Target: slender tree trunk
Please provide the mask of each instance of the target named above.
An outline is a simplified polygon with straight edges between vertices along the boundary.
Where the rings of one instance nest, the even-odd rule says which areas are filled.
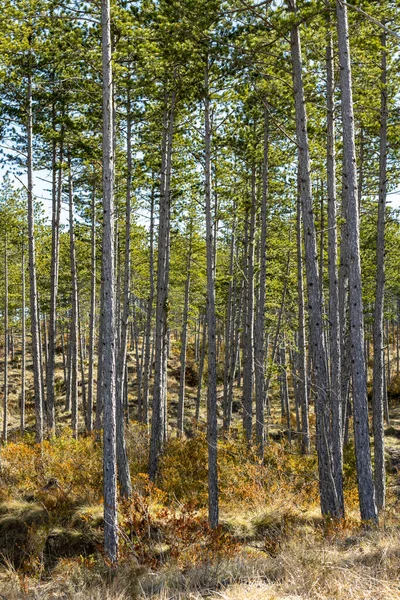
[[[69,206],[69,226],[70,248],[71,288],[71,320],[70,339],[71,365],[71,371],[70,375],[71,381],[71,426],[74,437],[78,437],[78,297],[77,274],[74,225],[72,173],[71,158],[68,151],[68,184]]]
[[[8,322],[9,316],[9,298],[8,289],[9,285],[8,276],[8,236],[6,230],[5,234],[4,245],[4,291],[5,295],[4,308],[4,376],[3,399],[3,442],[7,444],[8,424],[8,376],[9,342],[9,326]]]
[[[189,311],[190,288],[191,280],[192,241],[192,221],[189,224],[189,245],[187,257],[187,263],[186,270],[187,274],[186,279],[184,297],[184,305],[181,340],[180,366],[180,383],[178,405],[178,411],[177,426],[178,436],[182,436],[184,432],[184,417],[185,395],[185,380],[186,364],[187,342],[188,317]]]
[[[40,443],[43,441],[43,407],[42,384],[42,370],[39,334],[38,307],[38,298],[36,272],[36,256],[35,243],[34,220],[33,185],[32,128],[32,79],[30,73],[28,79],[27,104],[27,146],[28,212],[29,263],[30,291],[30,307],[32,350],[34,377],[35,411],[36,425],[36,441]]]
[[[203,328],[201,348],[200,352],[199,371],[199,377],[197,393],[196,402],[195,422],[197,427],[199,420],[201,398],[203,379],[204,367],[206,350],[207,334],[206,336],[207,328],[207,316],[205,315],[203,323]]]
[[[301,407],[301,431],[302,435],[301,442],[302,453],[307,455],[310,451],[309,403],[307,379],[307,366],[306,343],[304,298],[303,279],[303,266],[301,206],[299,197],[297,203],[297,279],[298,301],[298,383],[299,402]]]
[[[243,423],[246,439],[250,443],[252,439],[253,403],[254,363],[254,251],[255,229],[256,203],[256,178],[255,167],[253,164],[251,179],[251,204],[250,213],[249,236],[247,250],[247,296],[245,318],[245,329],[243,361]]]
[[[304,238],[308,295],[310,339],[310,344],[314,373],[316,393],[316,416],[317,442],[321,508],[322,514],[340,518],[342,515],[338,501],[338,496],[333,476],[328,435],[330,431],[329,410],[327,392],[328,371],[326,361],[325,341],[323,327],[323,319],[317,256],[317,246],[313,207],[312,191],[310,171],[310,160],[307,130],[307,121],[302,74],[302,64],[299,28],[296,24],[291,31],[291,47],[293,66],[293,77],[295,101],[296,124],[300,185],[300,195],[304,228]],[[289,7],[296,12],[295,0],[289,0]]]
[[[130,314],[131,258],[130,260],[131,248],[131,195],[132,179],[131,112],[130,92],[128,88],[127,105],[127,170],[125,220],[125,251],[123,305],[121,324],[121,335],[118,360],[116,400],[117,404],[116,410],[117,426],[117,456],[118,476],[120,487],[122,497],[127,498],[131,496],[132,490],[129,466],[125,440],[125,423],[124,418],[123,403],[125,376],[125,369],[127,361],[127,343]]]
[[[96,313],[96,188],[93,183],[91,210],[91,285],[90,308],[89,341],[89,355],[88,378],[87,418],[88,431],[91,432],[93,428],[93,410],[94,388],[94,371],[95,349],[95,335]]]
[[[22,351],[21,374],[21,394],[20,417],[20,430],[22,436],[25,432],[25,409],[26,387],[26,317],[25,310],[26,312],[25,301],[26,294],[25,287],[26,287],[25,280],[25,251],[24,242],[22,243],[21,262],[21,279],[22,283],[21,287],[22,303]]]
[[[361,518],[365,521],[377,521],[377,513],[371,461],[368,420],[368,410],[365,367],[363,313],[361,273],[359,238],[359,215],[357,193],[357,180],[354,123],[350,55],[347,13],[347,6],[338,0],[336,5],[340,70],[341,100],[343,128],[343,149],[344,161],[343,184],[348,194],[348,240],[350,253],[349,280],[350,328],[354,418],[354,429],[357,473]]]
[[[374,445],[374,474],[376,501],[378,511],[383,510],[385,505],[385,469],[384,446],[384,387],[383,383],[384,373],[383,347],[384,345],[383,328],[385,274],[385,219],[387,184],[387,108],[386,33],[383,32],[381,38],[382,49],[381,64],[381,111],[380,134],[380,160],[377,233],[376,258],[376,285],[373,332],[374,348],[373,371],[373,423]],[[388,357],[389,355],[389,339],[388,341]]]
[[[229,402],[232,400],[228,397],[228,393],[230,384],[231,371],[230,367],[232,351],[233,351],[232,345],[234,330],[234,321],[233,298],[234,290],[235,286],[234,277],[235,240],[235,220],[232,227],[230,246],[229,277],[229,284],[228,293],[227,312],[225,330],[224,375],[223,402],[223,426],[225,431],[227,431],[230,420],[228,417],[230,411]]]
[[[55,139],[53,142],[53,159],[52,170],[53,174],[52,189],[52,236],[51,259],[51,268],[50,279],[51,283],[50,292],[50,303],[48,333],[48,357],[46,375],[47,407],[47,426],[50,432],[55,431],[55,396],[54,383],[56,342],[57,304],[59,265],[60,222],[61,208],[62,184],[62,174],[63,144],[61,139],[58,159],[59,163],[57,167],[57,147]]]
[[[82,333],[82,320],[81,307],[78,294],[77,301],[77,329],[79,336],[79,360],[81,375],[82,404],[82,406],[86,431],[89,431],[88,420],[88,415],[87,398],[86,391],[85,368],[84,360],[85,337]]]
[[[151,192],[150,218],[149,263],[149,296],[147,306],[145,338],[145,354],[143,374],[143,393],[142,412],[138,418],[147,426],[149,422],[148,408],[149,406],[149,393],[151,370],[151,347],[152,325],[154,294],[154,202],[155,190],[153,184]]]
[[[211,202],[212,195],[211,180],[211,138],[210,101],[208,79],[208,55],[206,59],[205,75],[204,120],[205,132],[204,136],[205,150],[205,193],[206,215],[206,243],[207,265],[207,299],[208,365],[207,414],[208,473],[208,515],[210,527],[214,529],[218,526],[219,518],[219,507],[217,461],[217,411],[216,332],[215,297],[215,264],[213,230],[213,218]]]
[[[340,512],[344,515],[343,480],[343,467],[342,444],[343,434],[341,386],[341,358],[338,274],[337,263],[337,228],[336,205],[336,175],[335,152],[334,77],[333,46],[331,30],[328,22],[328,43],[326,49],[327,83],[327,180],[328,202],[328,264],[329,286],[329,338],[330,360],[330,398],[332,418],[331,430],[332,442],[332,457],[333,469]]]
[[[264,105],[264,135],[262,185],[261,208],[261,224],[260,247],[259,274],[259,287],[257,300],[254,343],[255,341],[255,379],[256,401],[256,440],[259,451],[260,459],[264,457],[265,431],[264,412],[266,396],[265,383],[265,361],[266,357],[265,353],[266,349],[265,338],[265,310],[266,288],[266,256],[267,234],[267,213],[268,189],[269,135],[268,104]]]
[[[171,95],[171,105],[168,111],[168,100],[166,94],[163,121],[162,159],[161,175],[158,247],[156,331],[155,350],[154,391],[153,395],[149,469],[149,473],[151,480],[155,479],[158,469],[159,458],[166,438],[167,422],[166,406],[167,398],[167,356],[168,334],[167,320],[168,316],[169,236],[170,206],[170,184],[175,105],[176,97],[175,90]]]
[[[106,559],[112,564],[117,562],[118,542],[117,503],[116,434],[116,392],[115,388],[116,370],[116,354],[115,350],[116,336],[115,279],[114,232],[114,170],[115,166],[114,145],[112,74],[112,59],[110,25],[111,19],[109,0],[102,0],[102,59],[103,81],[103,228],[102,251],[102,286],[103,298],[101,319],[102,323],[102,364],[101,393],[104,415],[103,453],[104,473],[104,550]]]

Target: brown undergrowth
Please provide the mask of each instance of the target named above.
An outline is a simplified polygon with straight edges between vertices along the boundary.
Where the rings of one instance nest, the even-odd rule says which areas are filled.
[[[345,487],[348,519],[339,525],[321,519],[318,508],[317,464],[314,456],[302,457],[284,442],[273,442],[266,450],[265,460],[261,463],[255,451],[249,450],[239,431],[219,441],[219,468],[221,523],[217,530],[211,531],[207,523],[207,446],[204,431],[200,430],[189,438],[169,440],[156,484],[150,483],[145,473],[148,451],[147,432],[134,422],[128,429],[127,442],[132,474],[133,497],[119,504],[120,566],[113,572],[105,568],[102,556],[102,484],[101,443],[89,436],[75,440],[67,428],[39,447],[29,435],[10,444],[0,450],[1,503],[0,508],[1,592],[8,600],[42,598],[84,599],[173,598],[251,598],[390,599],[399,593],[400,549],[397,540],[397,497],[390,496],[385,531],[365,531],[360,528],[357,513],[357,496],[352,447],[347,448],[345,455]]]

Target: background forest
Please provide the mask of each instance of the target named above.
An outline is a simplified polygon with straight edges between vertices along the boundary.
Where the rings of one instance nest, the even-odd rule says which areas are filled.
[[[339,0],[153,0],[84,2],[47,0],[0,0],[0,361],[2,377],[2,446],[0,450],[0,576],[4,598],[228,598],[394,599],[399,597],[400,339],[400,202],[399,7],[397,1]]]

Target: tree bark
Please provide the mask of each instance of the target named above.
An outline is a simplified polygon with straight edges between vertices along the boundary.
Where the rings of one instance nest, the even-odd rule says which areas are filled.
[[[71,163],[71,157],[68,150],[68,185],[69,207],[69,227],[70,249],[71,287],[71,325],[69,341],[70,345],[70,350],[71,370],[70,374],[71,384],[71,426],[74,437],[78,438],[78,297],[77,274],[74,225],[73,200],[72,168]]]
[[[116,336],[115,293],[114,218],[114,173],[115,165],[114,148],[112,64],[111,37],[110,28],[111,17],[109,0],[102,0],[102,62],[103,84],[103,227],[102,250],[102,286],[103,298],[101,318],[102,322],[102,364],[101,393],[104,415],[103,444],[104,487],[104,551],[106,559],[112,564],[116,564],[118,548],[117,498],[116,442],[116,392],[115,388],[116,370],[116,354],[115,350]]]
[[[145,337],[145,350],[143,374],[143,385],[142,408],[142,413],[138,415],[140,420],[148,427],[149,419],[148,411],[149,403],[149,393],[151,370],[151,348],[152,326],[153,307],[154,297],[154,200],[155,190],[153,184],[151,191],[150,217],[149,246],[149,296],[147,306]]]
[[[373,368],[373,391],[372,395],[373,407],[374,460],[374,477],[377,511],[383,511],[385,504],[385,471],[384,438],[384,363],[383,348],[384,344],[383,327],[385,279],[385,222],[387,183],[387,108],[386,35],[384,31],[381,36],[382,49],[381,56],[381,105],[380,128],[380,159],[377,232],[376,255],[376,285],[373,332],[374,347]]]
[[[180,364],[180,382],[178,404],[178,409],[177,428],[178,436],[182,436],[184,432],[184,417],[185,395],[185,380],[186,364],[187,342],[189,306],[190,295],[191,273],[192,247],[192,239],[193,225],[191,220],[189,226],[189,245],[187,257],[185,290],[184,293],[184,305],[182,325]]]
[[[131,296],[130,292],[131,280],[131,201],[132,175],[132,154],[131,135],[132,137],[130,91],[128,87],[127,96],[127,169],[125,216],[125,249],[124,272],[123,295],[123,305],[120,329],[121,333],[117,367],[116,413],[117,423],[117,456],[118,476],[120,487],[121,497],[128,498],[132,495],[132,490],[129,465],[125,440],[125,426],[123,405],[126,364],[127,362],[127,343],[130,314],[130,306]]]
[[[26,312],[25,301],[26,293],[25,286],[26,288],[25,279],[25,251],[24,242],[22,242],[21,259],[21,279],[22,283],[21,287],[22,303],[22,351],[21,374],[21,393],[20,416],[20,430],[22,436],[25,432],[25,410],[26,388],[26,317],[25,310]]]
[[[300,189],[300,195],[304,228],[304,238],[308,295],[308,303],[310,338],[310,350],[313,364],[316,393],[316,426],[321,510],[323,515],[328,515],[338,518],[343,517],[338,501],[338,496],[333,476],[328,435],[330,431],[328,398],[327,391],[328,371],[326,361],[325,341],[323,327],[322,302],[318,269],[316,233],[313,210],[312,187],[311,183],[309,146],[307,130],[307,120],[302,73],[302,65],[300,35],[298,26],[294,25],[291,31],[291,48],[293,67],[293,77],[294,89]],[[296,5],[295,0],[288,0],[289,7],[292,11],[296,11]]]
[[[204,104],[204,132],[205,154],[205,194],[206,216],[206,243],[207,265],[207,310],[208,354],[208,378],[207,401],[207,433],[208,455],[208,517],[211,529],[217,528],[219,521],[219,507],[217,461],[217,402],[216,325],[215,302],[215,262],[213,232],[213,216],[211,202],[212,195],[211,180],[211,124],[210,115],[209,68],[207,55],[206,60],[204,87],[205,91]]]
[[[338,0],[336,4],[340,73],[341,100],[343,129],[343,184],[348,197],[347,227],[350,263],[349,270],[350,333],[353,395],[355,448],[361,518],[365,521],[377,522],[377,513],[370,452],[367,393],[365,367],[363,313],[359,235],[359,216],[357,192],[357,178],[351,70],[347,12],[347,6]]]
[[[307,378],[306,330],[305,321],[304,295],[303,282],[303,263],[301,207],[300,198],[298,198],[297,205],[297,227],[296,231],[297,241],[297,279],[298,301],[298,389],[299,401],[301,409],[301,446],[303,454],[308,454],[310,450],[309,404]]]
[[[55,431],[55,397],[54,382],[55,364],[56,344],[57,304],[59,265],[60,225],[62,186],[62,174],[63,144],[61,135],[58,160],[59,164],[57,167],[57,145],[55,139],[53,142],[53,160],[52,169],[53,173],[52,188],[52,236],[51,259],[51,268],[50,279],[51,283],[50,292],[50,302],[48,332],[48,357],[46,375],[47,407],[47,427],[50,432]]]
[[[3,399],[3,441],[5,445],[7,443],[8,427],[8,372],[9,338],[9,296],[8,289],[9,285],[8,272],[8,236],[6,230],[5,234],[4,245],[4,291],[5,295],[4,308],[4,376]]]
[[[170,107],[168,107],[168,98],[166,93],[163,120],[162,160],[161,172],[158,247],[157,282],[157,297],[156,320],[154,386],[152,409],[151,436],[150,445],[149,473],[150,479],[154,481],[158,470],[158,462],[166,438],[167,422],[166,406],[167,398],[167,359],[168,329],[167,325],[168,313],[169,238],[170,208],[170,182],[176,94],[174,90],[171,95]]]
[[[94,371],[95,349],[95,335],[96,313],[96,189],[95,184],[93,184],[91,208],[91,283],[89,337],[89,356],[88,379],[87,415],[88,432],[90,433],[93,428],[93,410],[94,388]]]
[[[340,511],[344,515],[343,480],[343,467],[342,444],[343,434],[341,384],[341,358],[340,335],[339,296],[337,259],[337,227],[336,204],[336,178],[335,145],[334,64],[333,44],[329,21],[328,26],[328,43],[326,49],[327,86],[327,168],[328,216],[328,265],[329,287],[329,338],[330,360],[330,391],[331,417],[332,457],[333,470]]]
[[[264,107],[264,128],[263,151],[262,189],[261,204],[261,221],[259,275],[259,287],[257,300],[254,343],[255,363],[256,417],[256,440],[261,460],[264,456],[265,436],[265,430],[264,413],[266,397],[265,382],[265,359],[266,361],[265,327],[266,272],[267,220],[268,186],[269,146],[269,130],[268,107],[267,102]]]
[[[36,435],[36,441],[40,444],[43,440],[43,406],[42,383],[42,370],[39,334],[38,305],[38,297],[36,271],[36,261],[35,238],[34,215],[33,184],[32,130],[33,126],[32,121],[32,77],[30,72],[28,78],[27,101],[27,174],[28,183],[27,187],[28,205],[29,270],[30,284],[30,307],[31,327],[32,349],[34,380]]]

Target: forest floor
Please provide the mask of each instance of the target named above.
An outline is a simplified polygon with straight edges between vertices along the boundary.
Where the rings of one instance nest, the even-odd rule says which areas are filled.
[[[134,492],[131,502],[120,503],[120,566],[112,572],[105,567],[101,552],[103,525],[101,443],[85,435],[74,441],[68,428],[69,416],[63,409],[65,400],[60,363],[57,376],[59,432],[57,437],[38,447],[33,440],[33,398],[29,390],[27,397],[27,433],[22,440],[19,431],[18,399],[20,363],[17,354],[10,373],[9,443],[0,450],[0,600],[125,600],[139,598],[146,600],[259,600],[398,600],[400,594],[400,407],[396,398],[391,401],[391,420],[386,431],[387,469],[387,504],[379,529],[362,528],[359,521],[353,447],[346,447],[344,459],[346,520],[339,525],[322,519],[319,512],[316,456],[300,457],[295,436],[291,447],[287,445],[279,412],[279,399],[275,397],[271,418],[272,440],[262,464],[243,440],[238,416],[240,396],[234,402],[235,426],[230,436],[219,440],[220,524],[216,532],[207,527],[206,446],[204,419],[196,432],[192,429],[196,391],[194,375],[187,388],[187,436],[179,441],[173,433],[179,382],[176,359],[171,360],[169,378],[169,405],[171,433],[156,486],[150,483],[146,475],[148,448],[147,430],[133,421],[126,432]],[[27,385],[30,390],[32,375],[29,371]]]

